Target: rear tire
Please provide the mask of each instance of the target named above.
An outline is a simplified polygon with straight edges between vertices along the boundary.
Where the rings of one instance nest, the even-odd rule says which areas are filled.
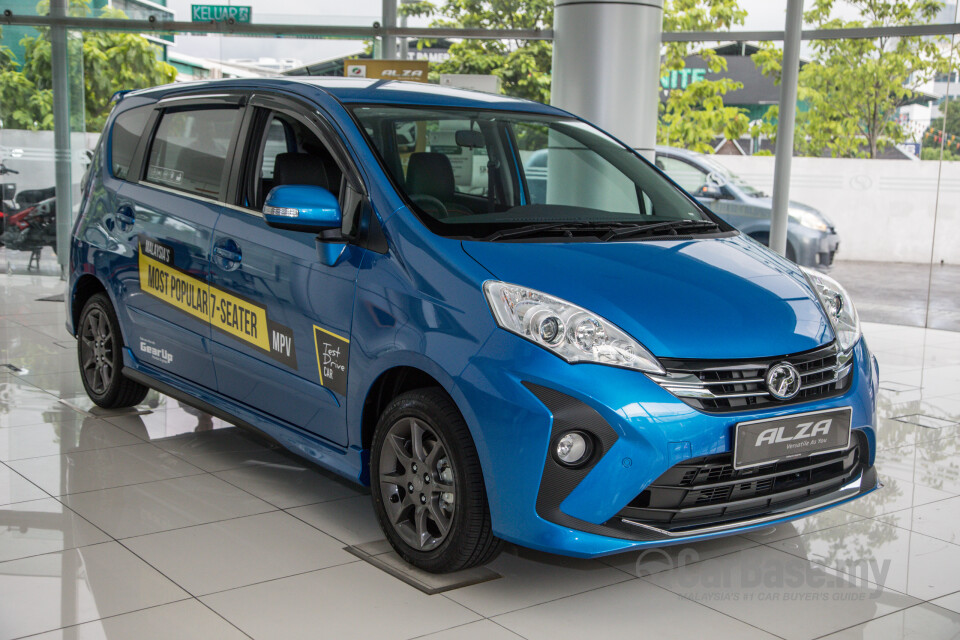
[[[78,325],[78,361],[85,390],[90,399],[99,406],[107,409],[130,407],[142,402],[150,389],[122,375],[123,362],[122,357],[123,343],[118,320],[109,298],[105,293],[97,293],[89,298],[82,309]]]
[[[429,388],[407,392],[394,399],[380,417],[373,438],[370,471],[373,504],[380,525],[391,545],[404,560],[428,572],[447,573],[485,564],[494,558],[502,548],[502,541],[493,535],[486,492],[478,456],[468,428],[455,404],[441,389]]]

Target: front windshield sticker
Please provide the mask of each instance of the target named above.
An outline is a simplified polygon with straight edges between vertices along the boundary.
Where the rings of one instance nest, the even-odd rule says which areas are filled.
[[[174,248],[143,236],[139,243],[139,280],[142,291],[179,310],[209,323],[214,328],[248,344],[277,361],[293,369],[297,368],[293,330],[269,319],[267,309],[229,292],[213,286],[174,266]]]
[[[314,338],[317,355],[317,360],[321,385],[341,395],[346,395],[348,362],[349,358],[349,339],[343,337],[314,325]]]

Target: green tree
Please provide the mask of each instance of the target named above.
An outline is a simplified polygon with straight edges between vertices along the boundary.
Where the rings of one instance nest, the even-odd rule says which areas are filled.
[[[109,112],[109,100],[116,91],[138,89],[173,82],[176,77],[176,68],[158,59],[159,48],[138,34],[108,31],[84,31],[80,38],[71,38],[68,43],[70,60],[82,60],[82,74],[71,74],[71,96],[82,97],[85,130],[97,132],[102,130]],[[25,61],[20,65],[6,49],[0,56],[0,121],[5,128],[53,129],[52,100],[51,44],[49,30],[41,27],[37,36],[28,36],[21,41],[25,49]],[[77,16],[94,15],[88,0],[70,0],[70,14]],[[107,7],[99,13],[103,18],[127,18],[122,11]],[[46,14],[49,8],[48,0],[38,3],[38,14]],[[80,129],[81,123],[75,120],[74,127]]]
[[[718,138],[737,139],[747,132],[750,124],[745,110],[724,105],[724,96],[729,92],[742,88],[743,84],[728,78],[709,80],[704,78],[690,84],[686,88],[670,89],[661,105],[657,139],[659,143],[709,153],[713,151],[712,142]],[[740,9],[737,0],[666,0],[664,4],[663,32],[726,30],[743,23],[747,11]],[[661,76],[685,69],[685,59],[693,54],[694,43],[672,42],[665,45],[661,66]],[[713,74],[727,70],[726,59],[711,48],[699,48],[696,52]]]
[[[825,152],[835,157],[860,157],[875,158],[885,147],[905,141],[906,133],[897,120],[898,110],[918,98],[920,88],[937,74],[947,71],[950,66],[949,40],[937,37],[882,37],[876,38],[819,40],[811,42],[812,60],[800,70],[798,97],[805,107],[798,112],[795,148],[800,154],[818,156]],[[837,0],[815,0],[813,7],[804,14],[805,22],[821,29],[904,26],[930,23],[944,6],[938,0],[846,0],[846,4],[858,9],[859,19],[847,21],[831,17]],[[753,58],[763,71],[779,77],[781,52],[768,46]]]
[[[502,90],[505,94],[549,103],[552,59],[552,43],[544,41],[502,40],[465,40],[451,45],[449,59],[433,66],[431,74],[448,73],[494,74],[500,77]],[[673,89],[661,107],[657,137],[660,142],[712,152],[709,142],[719,137],[737,138],[747,130],[749,123],[743,110],[723,105],[723,95],[743,86],[729,79],[713,80],[702,79],[682,89]],[[550,29],[553,25],[554,0],[446,0],[439,6],[425,0],[401,6],[400,10],[408,15],[435,16],[432,26],[496,29]],[[737,0],[666,0],[663,30],[699,30],[726,29],[743,22],[745,12],[739,9]],[[667,46],[662,68],[664,74],[684,69],[684,58],[693,51],[690,43],[672,43]],[[726,69],[726,60],[711,49],[698,51],[712,71],[718,72]]]
[[[946,115],[931,119],[930,125],[922,137],[922,145],[921,158],[925,160],[939,160],[941,155],[941,145],[943,149],[943,160],[960,160],[960,98],[952,97],[941,101],[940,110]]]
[[[432,74],[447,73],[490,74],[500,77],[502,91],[508,95],[544,102],[549,102],[552,43],[547,41],[505,40],[479,40],[469,39],[450,45],[448,60],[432,65]],[[552,27],[554,0],[446,0],[442,6],[438,6],[426,1],[401,6],[401,10],[408,15],[436,16],[430,26],[493,29],[548,29]]]

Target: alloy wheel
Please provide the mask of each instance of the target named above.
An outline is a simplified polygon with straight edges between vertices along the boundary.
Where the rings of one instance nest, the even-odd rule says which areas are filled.
[[[115,375],[114,364],[113,339],[109,321],[105,312],[101,309],[93,308],[85,315],[80,334],[80,350],[82,373],[89,388],[96,394],[104,394],[109,389]]]
[[[392,527],[409,546],[418,551],[430,551],[442,543],[449,534],[457,504],[456,475],[447,448],[434,430],[421,420],[406,416],[393,424],[386,435],[379,461],[379,485],[383,505]]]

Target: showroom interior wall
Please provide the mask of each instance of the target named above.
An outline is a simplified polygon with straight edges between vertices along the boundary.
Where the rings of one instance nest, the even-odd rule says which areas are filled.
[[[959,162],[943,161],[942,149],[938,160],[883,160],[794,157],[790,180],[790,200],[817,207],[833,221],[841,238],[837,261],[838,274],[848,270],[861,280],[875,270],[894,270],[913,306],[907,314],[890,313],[910,324],[928,325],[927,307],[960,321],[957,309],[937,310],[936,295],[930,297],[927,290],[946,290],[948,300],[958,298],[960,279],[953,270],[959,268],[960,209],[956,203],[960,182]],[[564,12],[588,10],[607,3],[576,3],[568,7],[560,1],[557,11],[557,42],[555,46],[554,101],[599,122],[638,148],[648,149],[653,128],[635,124],[649,119],[652,110],[638,88],[652,72],[642,64],[618,67],[609,65],[612,42],[599,43],[591,56],[582,55],[583,20],[574,15],[571,47],[564,48]],[[44,123],[31,127],[2,122],[0,126],[0,156],[8,167],[21,173],[4,175],[0,180],[15,192],[53,187],[56,181],[54,132]],[[94,33],[97,19],[90,18],[80,30],[67,26],[67,62],[70,78],[70,149],[67,156],[70,166],[70,209],[74,215],[79,204],[79,184],[99,134],[84,130],[82,33]],[[772,192],[775,157],[754,156],[717,156],[718,160],[768,193]],[[278,36],[271,38],[277,60],[284,57],[286,43],[315,42],[320,51],[322,27],[312,24],[297,24],[293,17]],[[231,40],[247,36],[214,32],[201,37],[209,43],[210,63],[231,64],[225,53]],[[381,31],[332,17],[328,31],[339,37],[361,38]],[[9,271],[25,267],[30,254],[5,249],[2,262]],[[51,249],[42,252],[40,274],[60,275]],[[755,41],[783,39],[783,32],[744,33],[736,37]],[[871,305],[893,309],[904,296],[888,296],[888,300],[861,304],[869,318]],[[640,41],[652,39],[658,30],[641,17],[627,24],[650,30]],[[655,15],[662,10],[655,1],[634,9],[638,16]],[[663,33],[663,40],[690,40],[707,34]],[[838,37],[838,33],[812,33],[808,30],[803,35],[806,48],[814,37]],[[416,35],[417,30],[394,28],[392,35]],[[551,38],[553,33],[521,34],[524,37]],[[939,25],[937,33],[946,33],[957,25]],[[715,46],[715,41],[701,40],[702,47]],[[623,108],[635,100],[636,109]],[[117,30],[116,20],[106,26]],[[632,43],[638,60],[640,49]],[[607,99],[621,90],[619,98]],[[786,9],[786,0],[776,3]],[[622,2],[615,11],[624,11]]]

